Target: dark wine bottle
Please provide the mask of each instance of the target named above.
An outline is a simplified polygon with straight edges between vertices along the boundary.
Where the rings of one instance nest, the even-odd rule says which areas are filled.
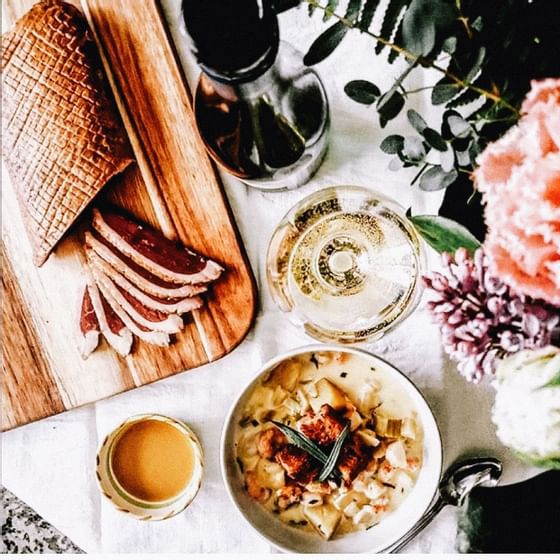
[[[195,94],[195,117],[200,134],[211,156],[229,172],[250,185],[269,190],[297,187],[306,182],[318,168],[326,151],[329,122],[328,102],[323,84],[316,73],[303,65],[301,54],[290,45],[279,40],[278,18],[270,0],[183,0],[183,17],[191,48],[202,70]]]

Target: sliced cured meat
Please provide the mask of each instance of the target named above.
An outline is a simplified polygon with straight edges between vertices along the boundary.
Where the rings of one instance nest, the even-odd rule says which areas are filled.
[[[153,296],[147,294],[134,285],[123,275],[117,271],[108,263],[98,256],[94,251],[86,249],[86,253],[90,261],[113,281],[121,291],[129,293],[137,300],[147,307],[169,314],[179,314],[187,313],[202,306],[203,302],[201,298],[197,297],[181,298],[160,298]]]
[[[168,239],[160,232],[148,226],[141,224],[114,212],[107,212],[103,214],[98,210],[94,208],[92,225],[95,230],[114,247],[151,273],[168,282],[183,284],[185,283],[196,284],[209,282],[218,278],[223,270],[221,266]]]
[[[158,331],[171,334],[179,332],[183,326],[183,322],[180,316],[175,314],[169,314],[149,308],[130,294],[120,288],[101,270],[93,263],[90,262],[90,266],[99,287],[115,311],[117,310],[113,302],[116,302],[125,311],[127,315],[137,323],[151,330]],[[118,313],[120,317],[124,320],[120,313]]]
[[[132,333],[120,318],[114,311],[100,292],[96,284],[90,271],[88,269],[87,274],[87,290],[91,298],[92,303],[99,325],[102,334],[112,348],[123,357],[127,356],[130,352],[133,341]]]
[[[86,285],[82,298],[80,317],[81,346],[80,351],[83,358],[85,359],[98,347],[99,343],[100,327],[91,299],[88,288]]]
[[[85,239],[86,252],[90,253],[94,252],[106,262],[115,270],[146,293],[164,299],[172,299],[189,297],[193,297],[206,291],[207,287],[203,284],[196,285],[190,284],[179,285],[162,280],[137,264],[128,257],[109,244],[104,238],[99,239],[90,232],[85,232]]]
[[[169,344],[169,334],[162,332],[148,329],[145,327],[140,325],[131,318],[113,296],[110,290],[108,290],[101,282],[99,285],[99,291],[106,300],[108,304],[123,322],[129,330],[141,340],[150,344],[162,347],[167,347]]]

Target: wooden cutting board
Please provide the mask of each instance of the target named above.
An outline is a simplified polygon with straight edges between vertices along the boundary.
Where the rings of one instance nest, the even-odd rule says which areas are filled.
[[[160,348],[136,341],[131,355],[122,359],[105,343],[86,360],[80,357],[78,339],[79,306],[84,285],[84,256],[79,235],[87,216],[60,243],[55,252],[40,269],[33,266],[31,252],[14,194],[8,181],[3,181],[3,322],[2,431],[124,391],[215,360],[230,352],[246,335],[254,319],[256,300],[255,284],[221,184],[196,132],[190,95],[157,0],[83,0],[82,7],[96,38],[116,100],[135,153],[136,163],[105,187],[95,203],[99,207],[115,204],[225,266],[226,272],[214,285],[203,308],[186,317],[186,326],[169,348]],[[3,19],[10,25],[35,2],[29,0],[3,0]]]

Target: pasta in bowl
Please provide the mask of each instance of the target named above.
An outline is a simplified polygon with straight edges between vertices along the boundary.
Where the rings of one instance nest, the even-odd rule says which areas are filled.
[[[428,506],[437,488],[441,471],[441,442],[434,418],[422,395],[406,377],[385,361],[360,350],[336,346],[317,345],[293,351],[266,364],[234,405],[226,422],[222,438],[222,471],[230,496],[245,518],[276,547],[289,552],[360,552],[382,550],[400,537],[418,518]]]

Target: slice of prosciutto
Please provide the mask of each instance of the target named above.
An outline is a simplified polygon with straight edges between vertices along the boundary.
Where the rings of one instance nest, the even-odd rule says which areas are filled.
[[[202,306],[203,302],[200,297],[174,298],[160,298],[147,294],[132,283],[109,264],[96,254],[93,250],[86,248],[86,254],[90,262],[112,280],[122,292],[122,289],[148,308],[170,314],[184,314],[199,308]]]
[[[85,360],[98,347],[99,343],[100,327],[92,302],[88,287],[86,286],[83,293],[80,314],[80,322],[81,342],[80,353]]]
[[[202,284],[197,285],[187,284],[179,285],[162,280],[137,264],[102,238],[98,238],[90,232],[85,232],[85,243],[86,253],[90,254],[94,252],[98,256],[132,283],[144,292],[153,296],[164,299],[171,299],[193,297],[206,291],[208,286]]]
[[[168,239],[160,232],[146,225],[138,223],[116,212],[101,212],[94,208],[92,226],[105,240],[122,253],[154,275],[167,282],[181,284],[198,284],[210,282],[218,278],[224,270],[221,266]]]
[[[132,347],[133,339],[131,332],[120,318],[114,311],[100,292],[90,271],[88,269],[87,274],[87,285],[86,290],[90,297],[101,332],[111,347],[117,351],[121,356],[126,357],[130,352]]]
[[[118,311],[117,305],[137,324],[150,330],[171,334],[179,332],[183,326],[183,322],[180,316],[176,314],[170,314],[149,308],[125,290],[121,288],[98,267],[93,262],[89,262],[90,266],[98,286],[110,304],[124,322],[124,319]]]

